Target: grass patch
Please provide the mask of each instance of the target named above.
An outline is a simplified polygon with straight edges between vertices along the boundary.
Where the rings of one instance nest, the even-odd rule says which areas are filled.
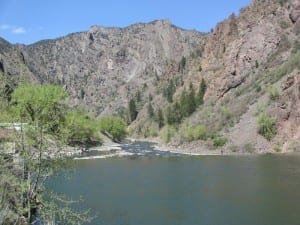
[[[269,141],[275,136],[277,131],[276,132],[275,122],[273,118],[272,118],[268,115],[263,113],[259,115],[257,120],[258,132],[260,134],[264,137]]]
[[[219,137],[215,137],[213,140],[213,146],[217,147],[221,147],[225,145],[226,144],[228,140],[227,138],[222,136],[217,136]]]

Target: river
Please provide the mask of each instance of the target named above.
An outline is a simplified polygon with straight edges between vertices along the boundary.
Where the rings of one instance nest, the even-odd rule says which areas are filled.
[[[131,156],[101,159],[76,160],[75,169],[72,174],[72,179],[65,179],[63,169],[61,176],[52,177],[48,182],[48,187],[58,192],[66,194],[76,199],[80,196],[84,197],[84,202],[80,203],[80,207],[91,209],[92,215],[98,216],[89,224],[96,225],[300,225],[300,156],[290,155],[221,156],[186,156],[156,151],[148,143],[135,143],[135,144],[123,146],[121,150],[133,153]]]

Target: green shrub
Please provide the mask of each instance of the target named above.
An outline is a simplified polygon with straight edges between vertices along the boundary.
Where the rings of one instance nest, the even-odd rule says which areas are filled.
[[[229,148],[233,153],[234,151],[234,153],[239,151],[239,147],[235,145],[231,145]]]
[[[75,112],[70,112],[66,114],[63,128],[61,131],[61,137],[66,140],[67,143],[74,146],[77,145],[87,145],[92,142],[101,142],[101,139],[98,133],[97,125],[94,118],[90,117],[89,115],[84,112],[78,111],[73,111]]]
[[[258,133],[260,134],[268,140],[270,141],[275,135],[276,133],[275,121],[269,116],[265,114],[261,114],[258,116],[257,123],[258,129]]]
[[[172,137],[175,135],[176,131],[175,127],[168,125],[167,125],[164,127],[163,128],[161,132],[161,136],[162,140],[166,143],[169,143]]]
[[[181,139],[182,137],[183,141],[190,142],[194,140],[194,129],[190,126],[188,124],[184,124],[181,129]]]
[[[194,139],[197,140],[206,140],[207,137],[206,128],[202,125],[201,124],[199,125],[198,126],[194,128],[194,133],[193,131]]]
[[[255,84],[255,90],[257,93],[261,92],[262,89],[260,85],[259,84]]]
[[[213,145],[216,147],[220,147],[224,146],[227,142],[228,141],[226,137],[220,136],[216,137],[213,139]]]
[[[275,101],[277,101],[279,98],[279,92],[277,88],[273,86],[272,86],[268,88],[268,91],[270,100]]]
[[[274,148],[274,149],[277,153],[281,152],[281,149],[279,145],[275,145]]]
[[[284,20],[282,20],[282,22],[281,20],[279,24],[282,29],[287,29],[289,26],[288,22]]]
[[[106,117],[102,117],[99,121],[99,125],[100,131],[109,133],[115,141],[121,141],[126,135],[127,134],[126,129],[126,124],[124,120],[120,117],[116,116],[104,116]]]
[[[204,126],[200,124],[196,127],[194,128],[187,124],[184,124],[181,128],[181,137],[183,141],[190,142],[196,140],[206,140],[207,136],[205,127]]]
[[[153,126],[149,126],[151,127],[147,127],[144,131],[144,138],[151,137],[157,137],[158,135],[158,128]]]

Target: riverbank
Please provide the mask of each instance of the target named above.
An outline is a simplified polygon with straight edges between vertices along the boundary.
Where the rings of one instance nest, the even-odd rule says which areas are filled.
[[[141,155],[145,153],[129,149],[123,149],[133,144],[139,142],[144,142],[151,143],[155,151],[178,154],[183,155],[200,156],[219,155],[233,155],[240,156],[245,155],[250,155],[275,154],[295,154],[291,152],[289,153],[276,152],[273,150],[265,149],[258,151],[253,151],[253,149],[231,149],[227,146],[222,147],[218,148],[214,147],[210,147],[200,142],[183,143],[183,144],[177,146],[163,143],[162,141],[156,138],[135,139],[131,138],[127,138],[121,143],[116,143],[110,140],[105,140],[105,142],[100,146],[93,147],[82,151],[78,154],[74,154],[73,157],[75,159],[98,159],[116,157],[121,157]]]
[[[226,154],[229,155],[236,154],[240,154],[238,153],[230,152],[218,149],[214,149],[212,150],[202,144],[191,144],[189,143],[178,146],[167,144],[166,144],[159,139],[157,138],[146,138],[138,139],[128,138],[129,141],[134,142],[148,142],[153,143],[155,151],[156,150],[168,152],[179,154],[190,155],[222,155]]]
[[[276,152],[272,149],[261,149],[258,151],[250,147],[247,149],[240,148],[242,149],[235,148],[231,149],[229,145],[225,145],[224,147],[210,147],[204,144],[203,142],[199,141],[192,142],[188,143],[184,143],[180,145],[177,145],[167,144],[161,141],[160,139],[156,138],[147,138],[143,139],[128,139],[131,141],[136,141],[149,142],[154,143],[154,148],[157,150],[186,155],[196,155],[194,156],[201,155],[253,155],[270,154],[268,153],[275,154],[291,154],[294,152]]]

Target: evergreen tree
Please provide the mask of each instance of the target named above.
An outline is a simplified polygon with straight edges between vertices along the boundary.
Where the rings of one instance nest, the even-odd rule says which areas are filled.
[[[151,93],[149,93],[148,100],[150,103],[153,99],[153,95],[152,97]]]
[[[184,89],[181,94],[180,99],[180,101],[179,99],[180,103],[181,113],[183,117],[187,117],[188,115],[188,110],[189,112],[188,105],[188,95],[185,89]]]
[[[166,111],[166,118],[167,122],[169,125],[178,124],[181,122],[182,118],[181,108],[179,103],[177,102],[175,102],[175,104],[171,106],[168,106],[167,110]]]
[[[167,124],[173,124],[172,111],[171,106],[168,106],[165,113],[166,120]]]
[[[173,95],[175,91],[175,87],[173,79],[171,79],[168,84],[167,88],[164,91],[164,97],[166,97],[168,102],[172,103],[173,101]]]
[[[184,71],[186,64],[186,59],[183,55],[182,57],[178,67],[178,72],[184,73],[182,72]]]
[[[151,118],[153,118],[154,114],[154,110],[152,105],[150,101],[148,104],[147,112],[148,110],[148,116]]]
[[[129,103],[129,116],[130,122],[134,121],[136,118],[138,114],[137,108],[136,105],[135,100],[132,98]]]
[[[187,99],[188,101],[188,113],[189,115],[193,113],[196,109],[196,100],[195,91],[193,86],[191,82],[189,88],[189,94]]]
[[[136,100],[138,103],[141,102],[142,99],[140,90],[139,89],[136,93]]]
[[[164,125],[164,118],[162,110],[159,108],[157,114],[157,121],[159,128],[162,128]]]
[[[182,118],[183,118],[180,108],[180,104],[177,102],[176,101],[172,108],[174,109],[172,110],[174,123],[177,124],[181,123]]]
[[[202,105],[204,102],[204,98],[203,100],[207,87],[207,85],[204,79],[202,78],[199,89],[197,96],[197,101],[198,105]]]

